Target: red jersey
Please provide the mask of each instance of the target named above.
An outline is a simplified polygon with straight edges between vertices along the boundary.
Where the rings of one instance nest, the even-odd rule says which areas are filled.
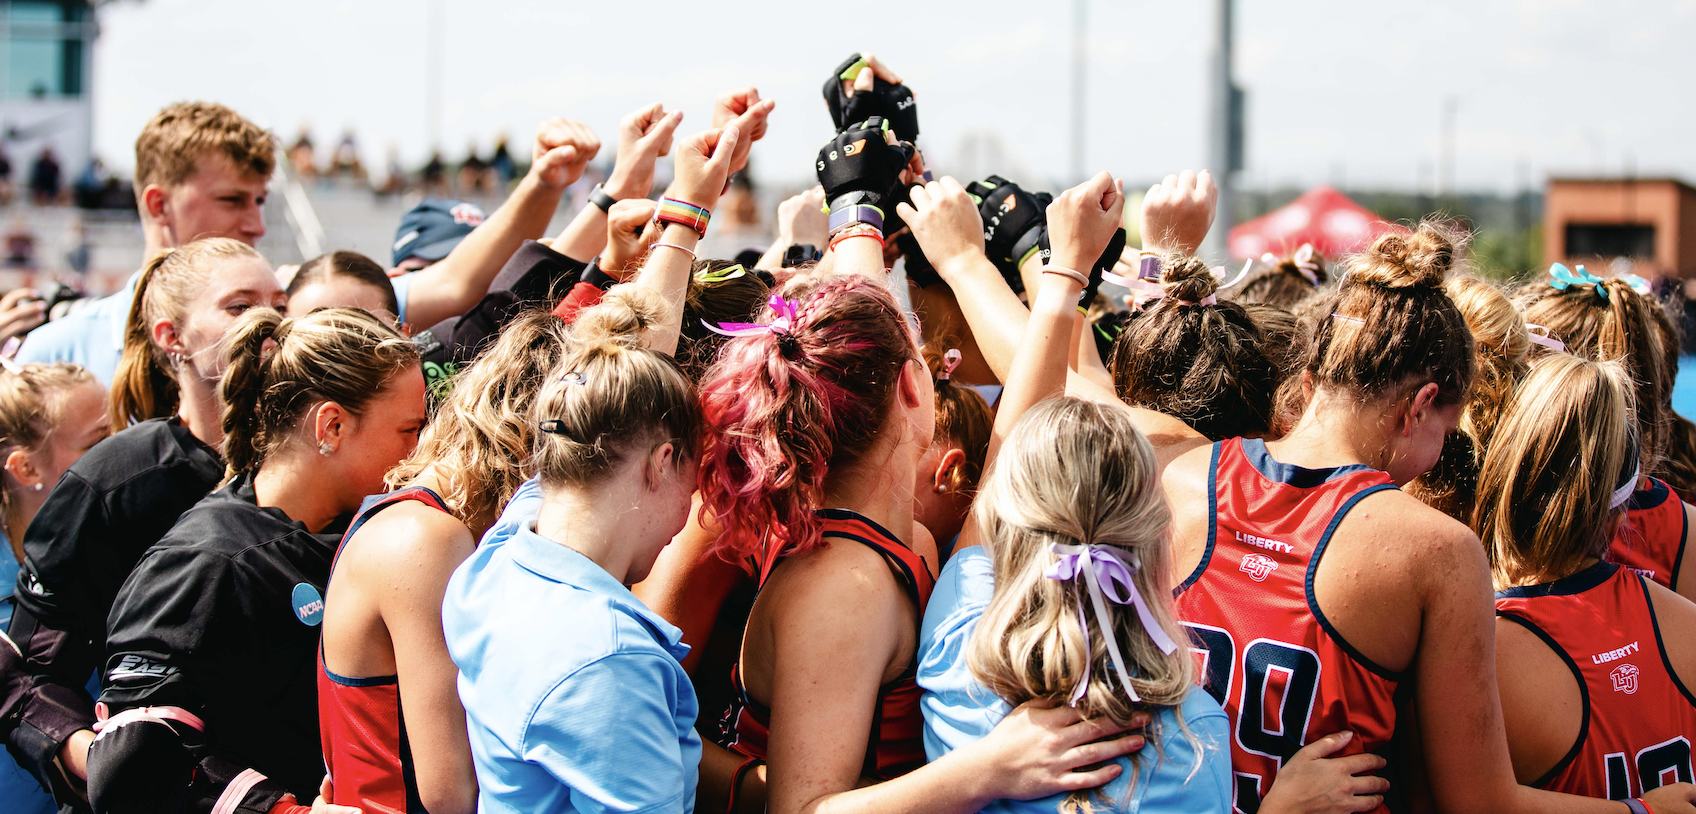
[[[1691,742],[1696,738],[1696,700],[1669,665],[1644,576],[1612,563],[1601,562],[1553,583],[1497,591],[1497,615],[1530,630],[1562,657],[1577,679],[1583,700],[1583,721],[1577,741],[1559,763],[1532,785],[1560,792],[1617,800],[1637,796],[1675,782],[1693,782]]]
[[[916,659],[896,680],[881,686],[861,776],[888,780],[914,770],[926,762],[923,740],[923,721],[919,703],[922,692],[916,684]],[[886,558],[915,602],[921,619],[936,581],[925,561],[884,528],[849,509],[819,510],[826,537],[850,540],[872,547]],[[766,759],[769,730],[769,710],[749,697],[743,687],[738,666],[732,670],[733,699],[721,723],[721,744],[745,756]],[[768,557],[759,574],[761,588],[782,557]]]
[[[410,748],[402,715],[398,676],[348,677],[335,674],[326,667],[320,645],[318,689],[322,750],[333,790],[329,803],[358,807],[372,814],[428,814],[419,798]],[[375,514],[399,502],[417,501],[446,513],[444,502],[436,493],[424,487],[410,487],[368,500],[344,534],[343,544]]]
[[[1398,713],[1397,690],[1403,677],[1369,661],[1337,633],[1320,609],[1311,585],[1334,530],[1360,499],[1395,487],[1386,473],[1361,465],[1312,470],[1276,462],[1259,439],[1230,439],[1214,444],[1210,476],[1211,522],[1206,550],[1199,564],[1177,590],[1176,609],[1197,642],[1205,688],[1227,711],[1233,728],[1232,757],[1237,811],[1254,814],[1284,762],[1309,741],[1346,729],[1357,734],[1340,755],[1384,749],[1394,733]]]
[[[1664,481],[1650,476],[1647,488],[1634,491],[1626,506],[1626,517],[1620,524],[1609,547],[1607,559],[1631,569],[1668,588],[1675,588],[1684,551],[1687,531],[1687,518],[1683,501]]]

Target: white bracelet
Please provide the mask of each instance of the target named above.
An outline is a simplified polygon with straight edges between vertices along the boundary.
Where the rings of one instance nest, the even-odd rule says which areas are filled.
[[[1077,282],[1082,287],[1087,288],[1089,283],[1089,278],[1085,275],[1075,270],[1054,266],[1045,266],[1041,272],[1045,274],[1054,274],[1062,276]]]
[[[662,247],[675,249],[683,252],[689,255],[693,261],[696,257],[696,253],[692,250],[686,247],[672,243],[657,241],[651,245],[651,248],[658,248]]]

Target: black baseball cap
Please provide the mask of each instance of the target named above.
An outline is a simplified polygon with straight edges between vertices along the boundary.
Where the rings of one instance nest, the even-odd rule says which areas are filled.
[[[407,259],[415,257],[434,263],[447,256],[458,243],[486,219],[483,210],[473,203],[446,199],[426,198],[404,215],[397,230],[392,255],[392,265],[397,266]]]

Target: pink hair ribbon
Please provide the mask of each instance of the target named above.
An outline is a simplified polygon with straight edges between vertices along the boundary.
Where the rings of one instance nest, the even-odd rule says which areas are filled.
[[[1164,289],[1157,283],[1162,271],[1159,257],[1143,256],[1139,264],[1139,272],[1136,279],[1131,279],[1110,271],[1103,271],[1102,276],[1103,281],[1146,294],[1148,299],[1159,299],[1165,296]],[[1245,278],[1253,263],[1251,258],[1232,278],[1228,267],[1213,267],[1212,272],[1219,281],[1218,289],[1225,289],[1237,285]],[[1198,302],[1202,305],[1217,305],[1216,296],[1210,294]],[[1178,301],[1182,304],[1193,305],[1198,303],[1187,301]]]
[[[960,350],[956,349],[950,349],[943,355],[943,369],[941,373],[938,377],[939,381],[950,381],[954,370],[960,365],[962,358],[962,354]]]
[[[1558,352],[1563,352],[1567,349],[1563,342],[1553,336],[1547,327],[1535,324],[1527,323],[1526,326],[1531,342]]]
[[[1045,571],[1045,577],[1059,581],[1075,581],[1081,575],[1109,654],[1120,682],[1134,703],[1141,700],[1134,689],[1106,604],[1134,605],[1143,628],[1163,653],[1171,654],[1178,647],[1161,625],[1134,584],[1133,578],[1140,565],[1134,553],[1124,552],[1101,544],[1075,545],[1052,543],[1049,549],[1057,558]],[[1074,705],[1087,692],[1090,676],[1087,658],[1085,672],[1073,692],[1069,702]],[[1082,599],[1077,596],[1079,622],[1087,642],[1089,626]]]
[[[1304,278],[1316,287],[1320,285],[1317,275],[1320,266],[1313,260],[1315,251],[1311,243],[1304,243],[1291,258],[1294,265]],[[1261,261],[1265,264],[1275,266],[1284,261],[1281,258],[1269,252],[1262,255]]]
[[[772,294],[767,304],[777,315],[769,324],[724,322],[715,326],[702,319],[702,324],[711,331],[720,335],[732,337],[744,337],[768,334],[789,334],[798,319],[796,301],[783,298],[777,294]]]

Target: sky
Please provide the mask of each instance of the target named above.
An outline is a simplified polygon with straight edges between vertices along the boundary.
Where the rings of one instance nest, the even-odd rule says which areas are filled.
[[[757,181],[791,184],[809,180],[812,159],[831,132],[819,89],[830,69],[856,49],[877,53],[915,88],[927,160],[945,173],[995,172],[1036,185],[1067,181],[1070,161],[1072,3],[1066,0],[943,2],[908,0],[849,13],[847,4],[774,0],[697,3],[554,0],[120,0],[102,7],[95,67],[95,150],[115,168],[133,167],[133,138],[152,113],[173,100],[222,101],[289,140],[306,125],[322,150],[352,129],[367,163],[379,166],[392,146],[408,165],[421,164],[431,148],[427,64],[436,59],[441,78],[441,147],[456,162],[474,141],[485,153],[503,131],[525,150],[538,122],[557,114],[595,127],[610,157],[618,117],[653,100],[685,112],[684,132],[706,127],[716,92],[751,84],[779,103],[751,169]],[[1239,185],[1253,190],[1330,183],[1356,188],[1419,190],[1437,186],[1443,107],[1452,101],[1455,113],[1455,184],[1460,190],[1510,192],[1554,176],[1634,173],[1696,180],[1696,109],[1687,92],[1696,76],[1696,0],[1424,0],[1418,3],[1347,0],[1238,0],[1235,78],[1247,93],[1247,152]],[[1197,0],[1083,0],[1087,22],[1086,165],[1144,183],[1206,161],[1207,76],[1214,3]],[[440,8],[440,50],[431,53],[431,5]]]

